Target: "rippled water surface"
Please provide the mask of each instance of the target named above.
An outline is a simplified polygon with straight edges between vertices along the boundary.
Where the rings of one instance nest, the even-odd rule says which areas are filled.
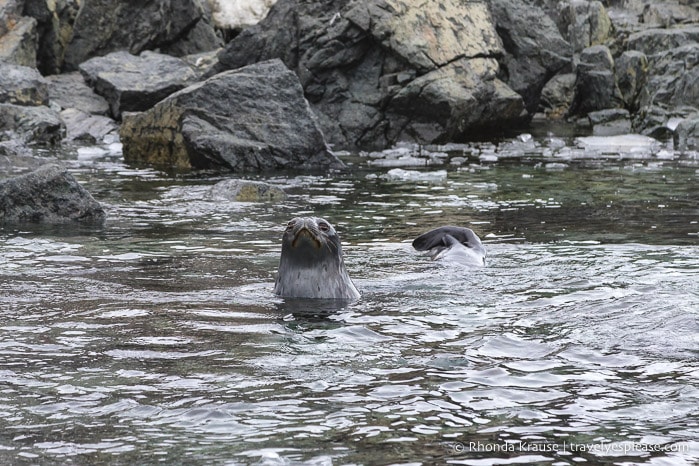
[[[6,226],[0,232],[0,464],[657,464],[697,464],[699,458],[699,168],[695,157],[609,157],[588,162],[503,157],[505,150],[497,146],[442,165],[415,168],[367,163],[367,158],[348,156],[350,171],[328,175],[282,174],[259,178],[286,189],[290,198],[282,204],[221,202],[207,195],[222,174],[176,175],[126,166],[109,154],[66,156],[70,171],[107,207],[109,219],[103,228]],[[347,267],[364,297],[352,304],[282,300],[271,294],[283,226],[290,217],[312,213],[330,219],[343,237]],[[484,238],[488,251],[488,267],[470,268],[433,262],[411,249],[411,239],[441,223],[470,226]]]

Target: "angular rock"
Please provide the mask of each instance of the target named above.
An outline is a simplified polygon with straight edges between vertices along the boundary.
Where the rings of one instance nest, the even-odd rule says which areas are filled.
[[[171,44],[188,33],[202,17],[203,10],[199,0],[151,0],[143,2],[127,2],[120,0],[84,0],[81,5],[72,30],[72,39],[65,49],[63,71],[75,71],[81,63],[92,57],[105,55],[116,50],[126,50],[133,54]]]
[[[108,134],[118,134],[118,126],[115,121],[110,118],[99,115],[95,115],[73,108],[69,108],[61,111],[60,115],[66,127],[66,140],[80,140],[93,144],[103,142]]]
[[[459,140],[469,129],[492,126],[503,119],[503,115],[511,115],[513,121],[522,113],[523,105],[521,97],[496,78],[498,65],[495,59],[462,59],[413,80],[398,92],[388,105],[388,113],[393,112],[397,114],[393,119],[397,121],[404,115],[414,115],[410,119],[406,120],[394,137],[397,140],[429,141],[438,143]],[[490,105],[479,111],[473,103],[490,99]]]
[[[386,147],[403,138],[425,143],[456,137],[466,138],[479,132],[485,125],[498,126],[520,119],[524,108],[522,99],[497,78],[498,66],[496,60],[504,52],[486,3],[455,0],[325,0],[314,2],[299,0],[279,0],[260,23],[241,32],[219,55],[220,69],[233,69],[263,60],[278,58],[296,72],[329,141],[343,147]],[[463,91],[443,80],[457,78],[459,84],[473,86]],[[428,87],[430,92],[418,93],[421,82]],[[408,98],[419,94],[418,102],[410,103]],[[477,120],[469,115],[480,115],[476,126],[469,125]],[[447,103],[448,98],[462,99]],[[414,113],[416,109],[430,114]],[[459,70],[465,70],[465,75],[458,75]]]
[[[593,135],[598,136],[610,136],[628,134],[631,132],[631,124],[630,113],[624,109],[607,109],[599,111],[589,112],[588,117],[593,129]]]
[[[685,151],[699,151],[699,115],[695,115],[693,118],[682,120],[675,129],[674,136],[674,142],[676,150]]]
[[[82,75],[78,72],[72,72],[63,74],[47,76],[49,98],[52,106],[56,105],[63,110],[71,108],[95,115],[106,115],[109,111],[109,105],[103,97],[95,93],[86,83]]]
[[[641,15],[642,23],[667,28],[677,24],[690,23],[699,22],[699,5],[692,6],[679,4],[668,2],[654,2],[654,4],[646,4]]]
[[[202,1],[203,12],[201,18],[190,30],[175,42],[159,47],[161,52],[169,55],[181,57],[186,55],[203,53],[215,50],[223,46],[224,44],[222,37],[216,30],[208,2]]]
[[[641,105],[646,106],[653,104],[666,106],[670,108],[686,105],[693,105],[699,109],[699,43],[692,43],[665,51],[649,57],[649,76],[647,80],[646,91],[641,97]]]
[[[554,119],[563,118],[568,112],[574,97],[576,77],[575,73],[564,73],[555,76],[547,82],[542,90],[539,110],[545,112],[548,117]]]
[[[49,96],[47,82],[36,69],[23,66],[4,63],[0,63],[0,103],[8,103],[20,105],[47,105]]]
[[[614,70],[614,62],[610,50],[605,46],[598,45],[584,49],[580,56],[580,62],[576,71],[575,96],[570,110],[571,114],[586,114],[593,111],[620,107],[622,100],[616,81]]]
[[[278,60],[272,60],[232,71],[221,73],[201,83],[196,84],[170,96],[148,111],[136,114],[126,114],[120,132],[126,161],[187,169],[223,166],[238,172],[282,168],[324,168],[342,166],[341,162],[328,151],[323,135],[306,100],[297,77]]]
[[[87,223],[100,223],[104,221],[106,215],[100,204],[64,169],[56,165],[46,165],[30,173],[9,179],[0,180],[0,222],[24,222],[63,223],[75,221]]]
[[[120,119],[122,113],[147,110],[166,97],[194,82],[197,76],[190,66],[181,59],[153,52],[145,51],[139,57],[122,51],[112,53],[103,57],[95,57],[81,64],[79,69],[87,82],[94,88],[95,92],[107,99],[113,118]]]
[[[239,202],[277,202],[286,199],[286,193],[280,188],[264,182],[233,179],[229,179],[220,182],[212,186],[208,194],[209,198],[216,200],[223,200]]]
[[[563,35],[572,46],[574,53],[580,53],[584,49],[591,46],[604,44],[610,39],[613,29],[612,23],[603,4],[599,1],[577,0],[568,0],[561,2],[560,11],[561,24],[559,24],[559,29],[568,33]]]
[[[498,34],[502,40],[506,53],[499,61],[501,68],[500,76],[510,87],[524,98],[527,111],[531,114],[536,112],[543,87],[551,78],[565,68],[569,68],[572,55],[572,48],[562,37],[555,23],[542,9],[519,0],[491,0],[491,6]]]
[[[663,53],[671,49],[699,42],[699,24],[685,27],[668,29],[647,29],[630,35],[627,41],[627,49],[640,51],[650,58],[653,54]]]
[[[624,107],[633,112],[639,109],[641,100],[648,97],[643,93],[647,93],[646,83],[648,78],[649,68],[647,57],[643,53],[636,51],[625,51],[615,62],[615,76],[623,101]]]
[[[0,133],[6,132],[10,134],[10,137],[0,134],[0,139],[11,139],[18,136],[22,141],[28,143],[51,144],[58,144],[65,136],[65,126],[59,115],[54,111],[47,107],[43,106],[22,106],[10,104],[0,104]]]
[[[36,67],[37,45],[38,40],[37,31],[37,23],[33,18],[23,17],[17,21],[12,23],[10,27],[3,35],[0,30],[0,62],[11,63],[28,67]]]

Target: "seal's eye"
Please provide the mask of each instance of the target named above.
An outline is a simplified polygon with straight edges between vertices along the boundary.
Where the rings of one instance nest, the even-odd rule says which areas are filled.
[[[318,225],[319,229],[323,232],[327,232],[330,230],[330,226],[326,223],[324,222],[320,222]]]
[[[288,222],[287,227],[286,229],[289,230],[293,229],[294,225],[295,227],[296,222],[292,220]]]

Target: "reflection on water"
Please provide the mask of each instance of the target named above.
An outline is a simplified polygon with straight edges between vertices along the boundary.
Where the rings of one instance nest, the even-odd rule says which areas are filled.
[[[72,170],[107,206],[111,218],[102,228],[6,228],[0,232],[0,462],[7,464],[516,464],[695,464],[699,459],[699,325],[699,272],[697,167],[675,163],[619,162],[549,169],[534,163],[465,164],[446,168],[446,176],[424,176],[445,166],[422,170],[420,176],[359,165],[352,172],[330,176],[275,176],[267,180],[287,189],[291,198],[283,205],[228,203],[207,200],[206,191],[221,176],[169,177],[155,171],[129,168],[110,158],[71,163]],[[363,298],[353,303],[279,299],[271,291],[278,260],[281,229],[289,217],[313,212],[334,222],[345,241],[346,264]],[[413,237],[441,223],[471,226],[487,240],[489,267],[474,269],[432,262],[409,247]]]

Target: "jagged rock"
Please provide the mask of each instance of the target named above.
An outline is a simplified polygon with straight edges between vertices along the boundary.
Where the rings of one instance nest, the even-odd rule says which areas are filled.
[[[105,116],[95,115],[73,108],[69,108],[61,111],[60,115],[66,127],[66,140],[79,140],[91,143],[98,143],[104,141],[106,136],[110,134],[117,134],[118,130],[118,126],[114,120]]]
[[[629,36],[627,43],[627,50],[636,50],[644,53],[650,59],[652,55],[665,52],[671,49],[699,42],[699,25],[694,25],[685,27],[668,29],[649,29],[637,32]]]
[[[563,73],[555,76],[550,80],[546,84],[542,90],[540,104],[540,110],[546,113],[548,117],[554,119],[563,118],[568,112],[574,97],[576,78],[576,74],[572,73]]]
[[[239,202],[274,202],[286,199],[286,193],[280,188],[264,182],[233,179],[224,180],[212,186],[208,194],[208,197],[215,200],[223,200]]]
[[[685,151],[691,150],[695,151],[699,151],[699,115],[695,115],[693,118],[682,120],[675,129],[674,142],[675,146],[678,150]]]
[[[560,20],[559,29],[568,33],[563,35],[572,46],[574,53],[580,53],[586,48],[596,45],[603,45],[609,40],[613,31],[613,26],[608,14],[601,1],[575,0],[562,1],[560,8]]]
[[[528,111],[531,115],[536,112],[543,87],[551,78],[562,70],[570,67],[571,47],[562,37],[552,19],[541,8],[518,0],[491,0],[491,6],[498,34],[503,42],[506,53],[499,61],[503,79],[509,86],[523,97]]]
[[[73,35],[73,27],[81,4],[81,0],[25,0],[24,14],[33,18],[37,21],[38,41],[39,46],[36,55],[37,65],[40,71],[45,75],[55,74],[61,72],[65,51]]]
[[[202,168],[222,166],[237,171],[265,170],[279,168],[324,168],[342,166],[341,162],[328,151],[323,135],[306,100],[297,77],[277,59],[231,71],[220,73],[202,83],[198,83],[170,96],[148,111],[136,114],[126,114],[120,131],[124,156],[127,161],[180,168]]]
[[[87,82],[94,88],[96,93],[102,96],[108,101],[113,118],[120,119],[122,112],[145,111],[169,95],[185,87],[195,81],[197,75],[187,63],[178,58],[147,51],[138,56],[122,51],[112,53],[106,56],[93,58],[80,65],[80,70]]]
[[[576,72],[575,96],[569,113],[583,115],[593,111],[620,107],[622,100],[616,81],[614,70],[614,62],[610,51],[606,46],[596,45],[583,50],[580,56],[580,60]]]
[[[116,50],[126,50],[133,54],[171,44],[187,34],[201,19],[203,10],[199,0],[152,0],[145,2],[125,2],[121,0],[85,0],[81,3],[72,31],[72,39],[65,50],[62,69],[66,71],[76,70],[80,64],[92,57],[105,55]]]
[[[48,105],[48,89],[46,80],[40,74],[36,69],[23,66],[4,63],[0,63],[0,103],[8,103],[20,105]]]
[[[63,74],[47,76],[49,99],[52,105],[57,105],[62,110],[73,108],[88,113],[96,115],[106,115],[109,111],[109,105],[105,99],[101,96],[96,94],[86,83],[82,75],[78,72],[72,72]]]
[[[667,2],[653,2],[645,5],[641,17],[644,24],[667,28],[677,24],[690,23],[694,23],[699,22],[699,10],[696,5],[693,7],[688,5],[684,5]]]
[[[74,221],[89,223],[100,223],[104,221],[106,215],[100,204],[63,168],[57,165],[50,164],[41,167],[33,172],[12,178],[0,180],[0,222],[23,222],[64,223]]]
[[[645,106],[650,105],[663,105],[669,108],[678,107],[684,105],[693,105],[699,109],[699,43],[693,43],[667,50],[649,57],[649,76],[647,80],[646,92],[641,96],[641,104]]]
[[[37,23],[33,18],[23,17],[18,20],[11,23],[4,34],[0,32],[0,62],[11,63],[28,67],[36,67],[37,43],[38,39],[37,32]]]
[[[0,104],[0,133],[5,133],[5,136],[0,134],[0,139],[11,139],[16,136],[26,143],[53,144],[58,144],[65,137],[65,126],[59,115],[51,109],[45,106],[23,106],[11,104]]]
[[[161,53],[167,54],[180,57],[187,55],[209,52],[218,49],[225,44],[220,33],[216,32],[213,16],[213,12],[211,7],[207,1],[201,1],[202,15],[199,21],[185,34],[175,42],[159,47]]]
[[[524,108],[522,99],[498,78],[497,58],[503,55],[503,48],[487,5],[480,2],[409,0],[326,0],[315,2],[296,0],[280,0],[272,8],[266,18],[256,25],[241,32],[219,55],[220,69],[233,69],[270,58],[278,58],[296,72],[330,142],[341,146],[386,147],[401,139],[414,140],[424,143],[472,136],[479,133],[486,125],[498,127],[521,119]],[[418,93],[422,83],[429,92]],[[420,96],[412,104],[407,97]],[[452,85],[445,79],[458,79]]]
[[[623,101],[624,107],[633,112],[637,111],[640,106],[640,101],[648,97],[644,94],[647,93],[646,83],[648,78],[649,66],[647,58],[643,53],[636,51],[627,51],[615,60],[615,76]]]

